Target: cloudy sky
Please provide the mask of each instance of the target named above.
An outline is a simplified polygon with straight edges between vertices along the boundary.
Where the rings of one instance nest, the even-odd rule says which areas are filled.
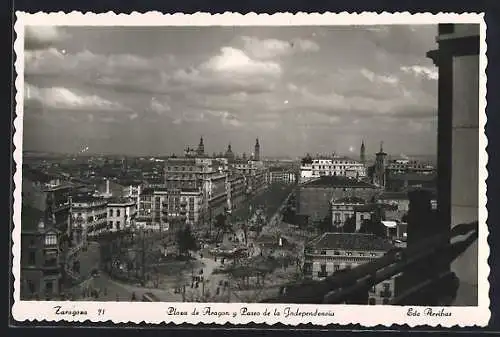
[[[24,149],[59,152],[77,152],[88,145],[90,152],[130,154],[161,154],[180,153],[186,145],[197,145],[200,136],[204,136],[207,153],[224,151],[230,141],[234,151],[250,153],[258,136],[264,156],[284,155],[297,156],[307,153],[329,153],[358,154],[361,140],[365,140],[368,153],[374,153],[383,139],[385,151],[394,154],[435,154],[437,137],[437,70],[424,54],[435,47],[436,26],[371,26],[359,27],[319,26],[315,27],[27,27],[25,41]]]

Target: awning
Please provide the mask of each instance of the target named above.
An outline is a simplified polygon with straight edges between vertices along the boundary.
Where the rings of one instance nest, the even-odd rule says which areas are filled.
[[[395,221],[382,221],[382,224],[385,226],[389,228],[393,228],[397,227],[397,222]]]

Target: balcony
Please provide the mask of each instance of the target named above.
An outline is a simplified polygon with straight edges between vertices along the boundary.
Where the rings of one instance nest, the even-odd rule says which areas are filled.
[[[70,208],[70,203],[68,202],[63,202],[65,203],[54,204],[53,208],[52,208],[54,213],[57,212],[59,212]]]

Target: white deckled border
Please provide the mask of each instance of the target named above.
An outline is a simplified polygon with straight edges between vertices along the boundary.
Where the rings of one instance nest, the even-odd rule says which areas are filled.
[[[58,26],[298,26],[305,25],[314,26],[414,24],[461,23],[480,24],[480,93],[479,128],[483,131],[486,123],[486,27],[483,14],[465,13],[414,14],[406,13],[380,13],[364,12],[359,14],[341,13],[308,14],[304,13],[259,14],[251,13],[243,15],[238,13],[211,14],[207,13],[185,14],[163,14],[159,12],[116,14],[112,12],[99,14],[74,12],[40,13],[32,14],[17,11],[16,16],[15,31],[17,35],[14,46],[16,56],[15,67],[17,74],[16,83],[16,118],[14,122],[14,159],[16,163],[14,182],[13,248],[14,302],[12,313],[15,320],[57,321],[96,322],[112,321],[118,323],[198,323],[232,324],[263,323],[271,325],[278,323],[295,326],[301,324],[327,325],[334,324],[359,324],[366,327],[399,325],[445,327],[487,326],[490,318],[489,281],[490,268],[488,262],[489,253],[486,203],[487,155],[486,151],[487,139],[483,132],[479,132],[479,222],[480,228],[478,242],[479,249],[478,258],[478,307],[446,307],[444,311],[452,313],[449,317],[407,316],[408,307],[388,306],[328,305],[210,303],[163,303],[125,302],[70,302],[20,301],[20,293],[21,181],[23,125],[24,67],[24,30],[26,25]],[[333,312],[335,316],[283,316],[286,307],[303,312]],[[54,308],[57,304],[69,310],[87,311],[87,316],[56,316]],[[168,316],[166,312],[169,305],[190,313],[197,307],[199,315]],[[212,316],[202,315],[203,308],[209,306],[217,312],[228,312],[229,316]],[[243,316],[239,314],[241,307],[247,307],[249,311],[259,311],[261,316]],[[270,312],[269,316],[262,315],[266,307]],[[98,315],[98,309],[104,310],[104,315]],[[280,316],[273,315],[276,308]],[[442,308],[433,308],[437,311]]]

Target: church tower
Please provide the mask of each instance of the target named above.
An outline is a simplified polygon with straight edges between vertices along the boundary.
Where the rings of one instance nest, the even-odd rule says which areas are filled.
[[[374,183],[382,187],[383,188],[385,188],[386,182],[386,161],[387,153],[384,152],[383,147],[383,141],[382,143],[381,141],[380,150],[377,154],[376,152],[376,157],[374,173]]]
[[[204,144],[203,137],[201,137],[200,140],[200,142],[198,146],[197,153],[198,156],[203,156],[205,152],[204,149]]]
[[[257,137],[254,151],[254,158],[256,161],[260,161],[260,146],[258,138]]]
[[[225,156],[228,160],[229,162],[233,162],[234,158],[234,152],[233,154],[231,144],[229,144],[227,150],[225,154]]]
[[[364,140],[363,140],[361,145],[360,152],[360,162],[364,165],[366,164],[365,147]]]

